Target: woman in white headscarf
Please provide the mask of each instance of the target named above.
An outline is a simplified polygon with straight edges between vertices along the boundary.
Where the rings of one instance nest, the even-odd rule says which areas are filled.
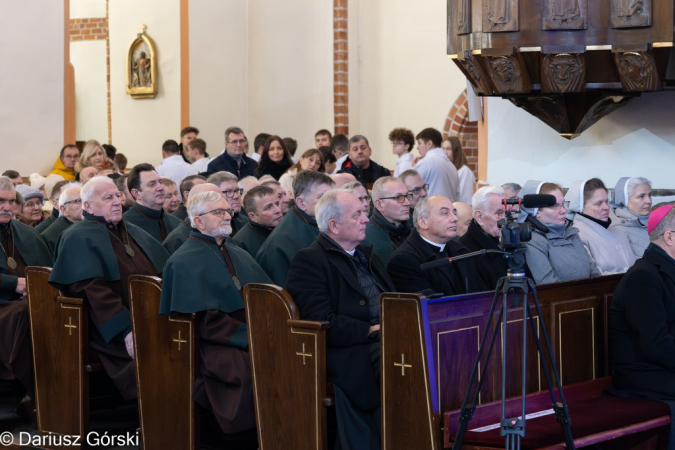
[[[647,230],[647,225],[652,205],[652,184],[649,179],[638,177],[623,177],[617,183],[614,189],[614,197],[610,214],[612,221],[611,227],[621,231],[627,238],[636,257],[641,258],[650,241]]]
[[[607,190],[603,182],[598,177],[587,180],[573,182],[565,197],[570,203],[568,214],[573,214],[573,226],[579,230],[579,236],[597,268],[602,275],[626,272],[634,263],[636,258],[631,249],[628,240],[623,233],[615,228],[610,227],[611,222]]]
[[[565,200],[560,186],[556,184],[529,180],[517,196],[522,197],[527,194],[548,194],[556,197],[556,202],[553,206],[538,208],[523,208],[518,221],[526,221],[528,215],[536,219],[536,226],[532,229],[532,239],[525,243],[527,248],[525,256],[527,265],[534,280],[538,284],[566,281],[591,277],[600,275],[584,246],[579,236],[578,231],[566,217],[568,204]]]

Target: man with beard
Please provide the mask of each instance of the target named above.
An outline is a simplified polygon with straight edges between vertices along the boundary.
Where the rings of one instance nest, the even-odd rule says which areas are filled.
[[[373,197],[374,211],[366,228],[366,238],[363,242],[364,245],[372,245],[375,253],[384,264],[388,262],[392,252],[404,242],[410,233],[408,225],[410,213],[410,200],[413,196],[408,191],[406,185],[397,178],[391,177],[383,177],[376,181],[372,189]]]
[[[130,172],[127,181],[129,190],[135,201],[135,205],[124,214],[125,222],[133,224],[141,228],[161,243],[176,227],[180,226],[181,220],[172,215],[165,213],[163,209],[165,198],[164,187],[161,182],[161,178],[152,165],[145,163],[134,166]]]
[[[194,227],[189,238],[169,259],[165,268],[160,310],[160,314],[189,313],[204,313],[199,316],[200,349],[200,374],[195,381],[193,397],[197,403],[213,413],[227,440],[233,442],[232,448],[256,449],[255,417],[246,325],[242,291],[248,283],[271,283],[270,279],[248,253],[227,240],[232,230],[230,224],[232,209],[219,192],[204,192],[190,196],[187,207],[190,219]]]
[[[159,276],[169,255],[158,242],[140,228],[123,220],[121,195],[113,181],[106,177],[95,177],[83,186],[81,190],[83,220],[74,224],[64,231],[58,243],[56,260],[49,281],[52,286],[69,296],[83,299],[88,308],[90,321],[89,332],[89,347],[98,353],[103,367],[125,400],[131,400],[137,397],[133,356],[133,337],[130,318],[128,296],[128,281],[131,274]],[[145,173],[157,174],[153,171]]]
[[[52,257],[50,251],[38,233],[33,228],[12,219],[16,195],[15,186],[10,178],[3,175],[0,179],[0,233],[1,237],[0,248],[1,252],[0,257],[0,380],[18,380],[26,391],[27,396],[22,400],[19,411],[28,415],[27,419],[33,420],[34,408],[32,401],[34,394],[33,367],[32,350],[30,336],[28,308],[26,302],[26,289],[25,270],[27,266],[52,266]]]
[[[254,259],[259,249],[274,229],[281,221],[283,217],[280,206],[280,202],[277,197],[275,190],[267,186],[256,186],[249,190],[244,199],[244,206],[250,221],[241,229],[233,239],[235,243],[248,252]]]

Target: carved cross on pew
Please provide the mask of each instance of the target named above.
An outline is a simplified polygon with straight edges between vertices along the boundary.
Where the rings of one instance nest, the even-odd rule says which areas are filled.
[[[402,376],[405,376],[405,369],[408,368],[412,368],[412,365],[408,364],[405,364],[405,358],[404,354],[401,354],[401,362],[399,363],[394,362],[394,366],[401,367],[401,370]]]
[[[69,331],[69,335],[73,336],[72,335],[72,330],[75,328],[77,328],[77,326],[72,324],[72,317],[69,317],[69,319],[68,324],[64,324],[64,325]]]
[[[171,340],[178,343],[178,349],[180,352],[181,348],[181,343],[187,343],[187,340],[182,339],[181,334],[182,333],[179,329],[178,338],[176,339]]]
[[[302,356],[303,360],[303,365],[306,365],[306,357],[311,357],[314,355],[307,353],[306,352],[305,347],[305,343],[302,343],[302,351],[300,352],[296,352],[296,355],[301,356]]]

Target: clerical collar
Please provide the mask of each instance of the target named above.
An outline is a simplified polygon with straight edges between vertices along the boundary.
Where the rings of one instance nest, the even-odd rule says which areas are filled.
[[[446,244],[438,244],[431,241],[427,239],[423,236],[420,233],[420,236],[423,240],[432,245],[440,249],[439,252],[443,252],[445,248]]]
[[[140,213],[148,218],[157,219],[161,219],[163,216],[163,209],[155,210],[149,208],[138,203],[135,203],[133,208],[137,210]]]

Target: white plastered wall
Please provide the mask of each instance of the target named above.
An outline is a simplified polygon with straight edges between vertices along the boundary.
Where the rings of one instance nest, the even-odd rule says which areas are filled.
[[[156,165],[161,162],[161,146],[166,139],[179,139],[181,106],[180,99],[180,18],[179,0],[114,0],[109,3],[109,22],[111,78],[112,140],[118,151],[125,154],[128,159],[128,168],[142,162],[148,162]],[[129,46],[139,32],[142,24],[147,25],[146,34],[155,41],[158,57],[158,93],[154,99],[134,99],[126,93],[127,54]]]
[[[70,0],[70,19],[96,18],[105,17],[106,13],[106,0]]]
[[[622,176],[642,176],[651,179],[655,188],[675,188],[675,182],[672,175],[675,164],[675,91],[644,94],[602,119],[577,138],[570,141],[558,136],[556,132],[525,111],[500,98],[488,99],[488,182],[492,184],[515,182],[522,184],[528,179],[558,182],[567,188],[574,180],[600,177],[610,189]]]
[[[50,173],[64,139],[64,2],[58,1],[25,0],[20,2],[3,2],[0,18],[0,61],[3,61],[2,80],[0,84],[0,136],[2,161],[0,173],[12,168],[27,177],[31,172]]]
[[[353,26],[358,27],[355,37],[350,36],[350,134],[363,134],[370,140],[374,160],[390,169],[394,169],[396,156],[392,154],[388,134],[394,127],[408,127],[416,134],[426,127],[433,127],[442,131],[448,113],[455,100],[466,87],[464,76],[446,56],[446,16],[447,2],[443,0],[420,2],[381,0],[350,0],[350,34]]]
[[[76,139],[81,142],[95,139],[102,143],[108,143],[107,91],[106,82],[106,40],[91,40],[70,42],[71,62],[74,68],[75,78],[76,122]]]

